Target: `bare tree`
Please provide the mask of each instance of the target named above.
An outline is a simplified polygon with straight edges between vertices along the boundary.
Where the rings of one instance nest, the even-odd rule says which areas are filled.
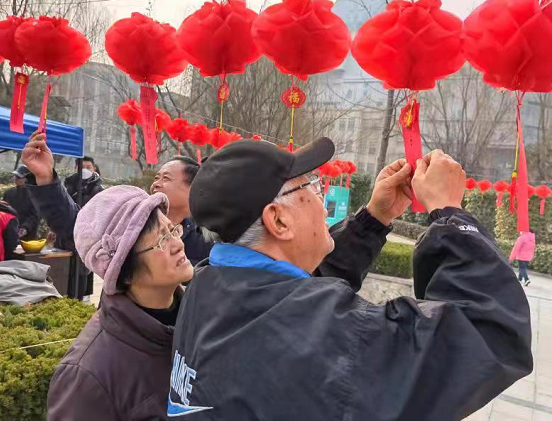
[[[510,96],[492,88],[485,84],[475,70],[466,65],[459,73],[439,82],[434,90],[421,94],[421,125],[422,137],[425,145],[430,148],[439,148],[452,156],[461,163],[468,173],[483,175],[485,164],[494,147],[504,147],[511,144],[509,136],[514,128],[515,104]]]

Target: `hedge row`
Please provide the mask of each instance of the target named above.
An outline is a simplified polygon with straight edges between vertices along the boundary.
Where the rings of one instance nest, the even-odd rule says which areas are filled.
[[[17,348],[75,338],[95,311],[94,307],[73,299],[50,299],[42,303],[26,307],[7,305],[0,305],[0,421],[34,421],[46,419],[46,402],[49,383],[55,367],[69,348],[71,341],[23,349]]]
[[[401,220],[393,220],[393,233],[402,236],[415,240],[419,239],[417,238],[426,231],[428,227],[416,224],[417,223],[408,222]]]
[[[370,270],[370,272],[389,276],[391,276],[408,279],[413,278],[412,258],[414,246],[407,244],[388,242],[384,247],[380,255],[376,260]]]

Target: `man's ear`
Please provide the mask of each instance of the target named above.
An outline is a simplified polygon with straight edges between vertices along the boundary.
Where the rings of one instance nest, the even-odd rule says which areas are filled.
[[[265,207],[263,211],[262,218],[263,223],[269,235],[274,238],[281,241],[289,241],[294,238],[293,229],[293,219],[291,213],[281,205],[276,203],[271,203]]]

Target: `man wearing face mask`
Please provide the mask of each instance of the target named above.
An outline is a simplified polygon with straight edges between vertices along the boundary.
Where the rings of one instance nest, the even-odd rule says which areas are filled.
[[[81,160],[83,161],[82,176],[82,201],[81,206],[83,206],[97,194],[104,190],[101,179],[96,171],[96,167],[93,157],[86,156]],[[75,169],[76,173],[65,179],[64,184],[71,198],[77,203],[78,187],[78,179],[79,181],[77,165],[75,165]]]

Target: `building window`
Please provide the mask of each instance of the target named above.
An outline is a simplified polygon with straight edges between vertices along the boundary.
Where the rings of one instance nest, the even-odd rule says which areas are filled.
[[[373,144],[370,144],[369,150],[369,154],[372,155],[376,153],[376,145],[372,143]]]
[[[351,100],[353,96],[353,93],[351,89],[350,88],[347,92],[346,98],[349,100]]]
[[[341,119],[339,122],[339,130],[341,131],[345,131],[346,129],[346,121],[345,119]]]
[[[348,125],[348,131],[353,132],[355,128],[355,118],[349,118]]]

